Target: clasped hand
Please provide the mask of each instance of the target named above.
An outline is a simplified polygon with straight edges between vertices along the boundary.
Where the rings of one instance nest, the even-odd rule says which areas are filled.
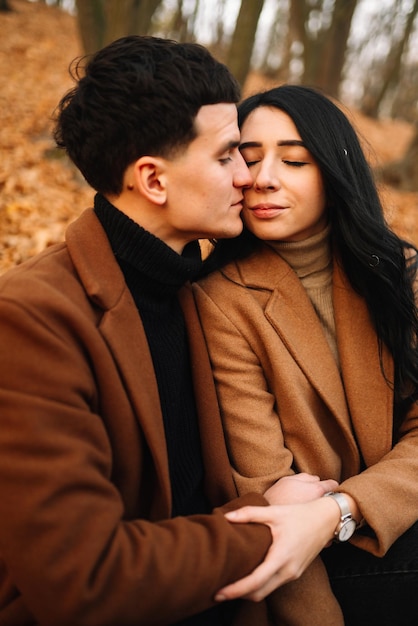
[[[338,484],[334,479],[322,480],[317,476],[302,473],[281,478],[264,494],[270,505],[263,507],[244,507],[226,514],[227,519],[233,523],[261,523],[269,526],[272,534],[272,543],[262,564],[249,575],[221,589],[214,598],[219,601],[241,598],[258,601],[263,599],[278,587],[299,577],[312,561],[329,542],[339,519],[338,509],[331,498],[321,498],[325,493],[336,489]]]

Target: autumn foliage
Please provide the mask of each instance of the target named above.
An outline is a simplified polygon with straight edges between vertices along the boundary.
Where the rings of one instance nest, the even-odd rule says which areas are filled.
[[[13,11],[0,14],[0,71],[1,75],[0,104],[0,273],[21,262],[53,243],[62,240],[67,225],[85,208],[91,205],[94,194],[64,155],[55,148],[51,133],[53,112],[60,98],[73,85],[67,69],[71,60],[82,53],[75,18],[56,8],[23,0],[9,0]],[[399,159],[405,151],[412,134],[410,126],[404,122],[387,120],[377,121],[362,117],[357,112],[349,112],[364,141],[366,149],[373,165]],[[387,186],[382,192],[388,220],[399,234],[418,243],[418,193],[399,193]]]

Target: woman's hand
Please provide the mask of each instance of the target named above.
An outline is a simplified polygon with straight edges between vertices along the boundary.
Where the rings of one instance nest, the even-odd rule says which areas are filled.
[[[249,575],[221,589],[214,598],[218,601],[242,598],[259,601],[263,599],[278,587],[292,580],[299,578],[306,568],[330,541],[340,518],[340,511],[336,502],[331,498],[321,497],[302,504],[274,505],[263,507],[244,507],[226,514],[227,519],[233,523],[263,523],[270,527],[273,540],[264,562]]]
[[[264,497],[268,500],[269,504],[292,504],[305,503],[321,497],[326,493],[330,491],[334,491],[338,486],[338,482],[332,479],[322,480],[317,476],[306,473],[301,473],[283,477],[275,483],[264,493]]]

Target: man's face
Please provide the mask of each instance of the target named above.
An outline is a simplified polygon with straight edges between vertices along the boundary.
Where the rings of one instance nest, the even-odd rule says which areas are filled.
[[[186,150],[167,162],[167,176],[166,231],[161,238],[174,249],[180,253],[188,242],[201,238],[225,238],[237,236],[242,231],[242,221],[240,217],[243,196],[242,189],[252,183],[249,171],[238,149],[240,137],[237,121],[236,105],[227,103],[202,106],[195,119],[197,136],[189,145]]]

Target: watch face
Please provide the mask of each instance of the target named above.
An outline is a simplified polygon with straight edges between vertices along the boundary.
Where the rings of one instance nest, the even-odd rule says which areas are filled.
[[[341,527],[338,533],[338,537],[339,541],[343,542],[346,541],[351,538],[354,533],[356,529],[356,521],[353,519],[349,519],[344,522]]]

